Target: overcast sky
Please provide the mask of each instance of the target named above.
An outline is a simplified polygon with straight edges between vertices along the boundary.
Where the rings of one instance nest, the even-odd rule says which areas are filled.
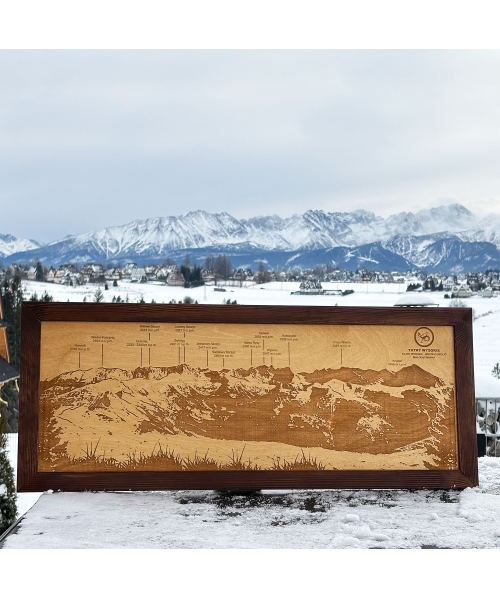
[[[237,217],[276,213],[285,216],[311,209],[346,211],[362,208],[383,215],[457,202],[482,215],[500,210],[500,51],[258,51],[0,51],[0,232],[45,241],[147,217],[177,215],[200,209],[215,212],[226,211]]]

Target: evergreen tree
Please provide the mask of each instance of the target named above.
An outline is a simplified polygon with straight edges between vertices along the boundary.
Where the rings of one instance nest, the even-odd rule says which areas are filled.
[[[16,275],[10,282],[4,281],[3,285],[1,289],[2,301],[4,312],[4,320],[8,323],[7,330],[7,336],[9,345],[11,362],[16,369],[19,369],[20,357],[21,316],[21,304],[24,299],[20,276]]]
[[[98,288],[94,295],[93,301],[95,302],[93,303],[102,303],[104,299],[104,295],[102,291]]]
[[[17,517],[17,508],[16,501],[17,497],[14,476],[14,472],[9,460],[6,449],[7,437],[5,433],[5,418],[0,409],[0,535],[10,526],[14,523]]]
[[[20,357],[21,317],[21,304],[24,299],[21,283],[21,279],[16,275],[10,282],[4,281],[0,291],[4,313],[4,319],[7,324],[7,337],[11,364],[19,371]],[[18,391],[17,381],[10,381],[1,387],[1,397],[7,404],[4,408],[4,426],[7,432],[17,432],[18,426],[19,390]]]
[[[202,271],[201,267],[194,266],[191,273],[191,279],[190,277],[191,282],[198,283],[203,283],[202,275]]]
[[[36,280],[39,281],[43,281],[44,279],[44,274],[42,265],[40,261],[37,261],[36,264]]]
[[[191,276],[191,272],[189,267],[185,265],[181,265],[180,270],[180,271],[184,278],[185,282],[185,286],[189,286],[190,276]]]
[[[492,375],[495,377],[500,379],[500,367],[499,363],[496,363],[494,367],[493,366]]]
[[[6,432],[10,433],[14,433],[18,432],[19,399],[19,393],[17,381],[10,381],[1,386],[0,399],[7,403],[4,406],[4,424]]]
[[[194,266],[192,267],[182,265],[180,269],[181,272],[184,277],[185,281],[184,287],[194,287],[199,286],[204,284],[202,276],[202,272],[201,267]]]
[[[118,284],[116,278],[113,282],[113,286],[116,287],[118,287]]]

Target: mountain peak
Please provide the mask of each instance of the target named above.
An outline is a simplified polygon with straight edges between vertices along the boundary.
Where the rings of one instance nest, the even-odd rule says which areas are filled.
[[[65,263],[104,262],[124,263],[131,260],[142,265],[163,260],[167,254],[175,260],[180,260],[189,252],[192,259],[201,262],[210,254],[227,253],[235,267],[248,263],[252,267],[256,260],[266,260],[270,267],[285,264],[292,266],[314,266],[323,262],[354,270],[365,263],[379,270],[405,270],[409,268],[431,268],[435,265],[444,271],[443,256],[446,252],[457,254],[445,259],[454,268],[464,261],[470,271],[476,264],[465,258],[468,252],[477,261],[478,248],[466,245],[479,242],[491,245],[483,250],[489,267],[496,268],[500,262],[500,234],[495,220],[478,221],[474,214],[459,203],[411,212],[403,212],[383,218],[363,209],[347,212],[332,212],[310,209],[303,213],[284,218],[278,215],[253,217],[238,220],[227,212],[213,213],[202,210],[191,211],[179,216],[170,216],[141,219],[83,234],[71,235],[43,246],[28,240],[19,240],[7,235],[0,235],[0,256],[22,264],[38,258],[47,266]]]
[[[17,238],[10,234],[0,234],[0,258],[9,256],[15,253],[35,250],[40,247],[41,244],[34,240],[21,238]]]

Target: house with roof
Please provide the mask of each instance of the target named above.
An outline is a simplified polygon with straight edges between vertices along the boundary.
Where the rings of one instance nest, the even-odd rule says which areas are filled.
[[[180,271],[176,270],[168,275],[167,280],[167,285],[172,286],[181,286],[183,287],[185,283],[185,279],[183,275]]]
[[[451,297],[454,298],[467,298],[472,296],[472,292],[470,288],[465,281],[459,285],[452,288],[452,292]]]
[[[294,294],[303,295],[322,295],[325,293],[319,280],[319,279],[309,276],[307,280],[301,282],[298,292],[294,292]]]
[[[128,262],[125,266],[122,271],[122,278],[125,279],[130,279],[132,271],[136,269],[137,269],[137,263],[132,262]]]
[[[236,269],[233,273],[232,278],[236,279],[234,280],[239,280],[244,281],[252,278],[254,274],[250,268],[245,267],[241,267]]]
[[[58,284],[62,284],[68,273],[68,269],[64,266],[60,266],[57,270],[55,275],[54,278],[54,282]]]
[[[157,265],[152,265],[144,267],[144,270],[146,275],[147,281],[152,281],[157,279],[157,271],[159,270],[159,266]]]
[[[147,277],[146,272],[144,268],[133,268],[130,274],[130,282],[132,283],[136,283],[147,282]]]
[[[209,284],[210,285],[215,284],[215,275],[211,272],[204,269],[202,271],[202,279],[205,284]]]
[[[83,281],[83,277],[74,264],[65,264],[60,266],[56,271],[52,266],[47,273],[47,277],[46,278],[47,282],[51,282],[59,284],[64,284],[68,285],[72,283],[81,284]]]
[[[424,290],[431,291],[435,291],[439,289],[442,282],[436,275],[432,274],[430,274],[425,280],[422,287]],[[443,288],[441,289],[444,289],[444,285]]]
[[[0,294],[0,389],[6,383],[13,380],[17,380],[19,377],[19,373],[10,363],[10,356],[6,329],[8,324],[4,320],[4,314],[1,296]],[[0,399],[0,403],[7,403]]]
[[[450,275],[443,279],[443,291],[452,291],[453,288],[456,284],[456,277]]]
[[[174,272],[175,268],[174,266],[170,266],[162,265],[157,269],[156,274],[156,278],[158,281],[162,281],[166,282],[166,281],[168,277],[171,272]]]
[[[115,267],[113,268],[107,269],[105,272],[105,277],[106,281],[116,281],[120,280],[122,275],[122,271],[121,268]]]
[[[57,271],[58,270],[51,266],[49,270],[46,278],[47,282],[55,283],[55,276]]]

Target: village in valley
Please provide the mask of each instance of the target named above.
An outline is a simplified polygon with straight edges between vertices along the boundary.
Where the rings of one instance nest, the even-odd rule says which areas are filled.
[[[322,283],[351,284],[395,284],[401,292],[406,291],[445,292],[444,299],[467,298],[474,296],[489,298],[500,294],[500,276],[498,268],[475,272],[450,273],[438,272],[429,273],[422,269],[389,272],[363,268],[353,271],[324,264],[311,268],[303,269],[298,267],[269,269],[264,262],[259,262],[257,267],[241,266],[233,268],[230,260],[224,253],[216,257],[209,255],[203,264],[192,263],[188,253],[180,266],[168,257],[163,263],[140,266],[133,261],[120,265],[96,263],[76,264],[65,264],[47,267],[37,261],[33,264],[22,264],[12,263],[5,268],[0,265],[0,281],[9,281],[17,276],[23,281],[37,281],[73,287],[93,285],[107,289],[111,286],[117,287],[121,284],[133,283],[164,285],[171,287],[192,288],[207,285],[219,289],[220,285],[246,287],[268,283],[298,283],[296,294],[318,295],[329,292],[323,288]]]

